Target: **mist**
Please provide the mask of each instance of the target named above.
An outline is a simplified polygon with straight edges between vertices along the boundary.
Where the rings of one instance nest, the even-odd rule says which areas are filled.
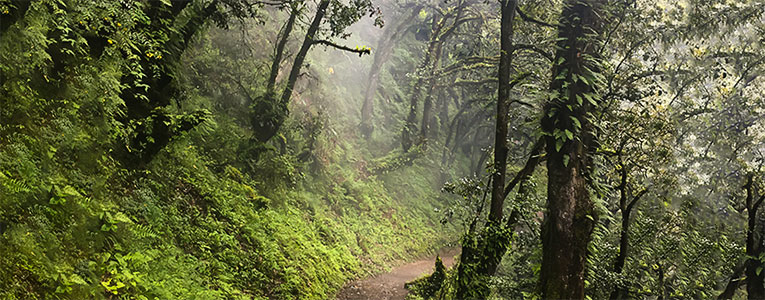
[[[765,196],[765,58],[765,7],[761,1],[449,0],[178,0],[168,1],[0,0],[0,299],[8,299],[680,299],[765,299],[763,200]]]

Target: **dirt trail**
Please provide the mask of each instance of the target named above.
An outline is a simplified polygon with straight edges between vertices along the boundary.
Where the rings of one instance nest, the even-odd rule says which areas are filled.
[[[404,287],[404,284],[421,276],[433,272],[435,260],[435,254],[426,258],[405,264],[392,269],[390,272],[348,283],[338,294],[337,300],[365,300],[369,299],[380,300],[403,300],[408,292]],[[438,252],[444,264],[448,268],[452,266],[455,261],[454,257],[459,254],[459,249],[446,249]]]

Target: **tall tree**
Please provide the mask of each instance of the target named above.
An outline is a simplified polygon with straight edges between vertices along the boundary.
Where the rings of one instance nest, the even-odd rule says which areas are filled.
[[[588,183],[592,170],[595,145],[594,127],[590,119],[597,102],[595,88],[599,70],[598,38],[600,31],[599,11],[606,1],[600,0],[570,0],[565,2],[558,26],[558,41],[552,73],[551,100],[545,107],[542,126],[546,136],[548,183],[547,209],[542,235],[542,261],[539,284],[542,299],[584,299],[584,281],[588,247],[593,229],[598,216],[588,190]]]
[[[458,284],[456,293],[457,299],[484,299],[489,296],[488,277],[494,274],[509,245],[512,234],[510,227],[503,224],[503,204],[506,197],[504,191],[508,149],[507,141],[508,129],[508,111],[511,103],[510,98],[512,64],[513,32],[515,9],[518,3],[514,0],[503,0],[501,4],[500,59],[498,71],[498,92],[496,118],[494,162],[494,171],[491,177],[491,199],[489,219],[477,242],[473,243],[473,237],[468,236],[463,243],[463,250],[458,271]],[[510,223],[514,223],[515,216],[510,216]]]
[[[380,13],[373,6],[370,0],[353,1],[348,5],[336,0],[321,0],[318,4],[313,18],[307,30],[300,48],[295,57],[284,89],[279,99],[272,93],[259,98],[253,106],[253,114],[252,125],[254,129],[256,139],[261,142],[265,142],[275,135],[285,120],[288,114],[288,105],[290,101],[297,81],[308,53],[312,46],[319,44],[362,55],[372,53],[370,48],[351,48],[334,43],[328,39],[324,40],[319,38],[322,34],[330,38],[343,35],[346,28],[357,21],[365,15],[375,16]],[[329,29],[322,29],[323,23],[329,23]],[[382,25],[378,18],[374,24]]]
[[[290,14],[286,23],[282,31],[277,36],[278,41],[274,51],[274,55],[267,83],[266,94],[271,95],[274,93],[276,82],[286,46],[287,42],[292,31],[296,20],[301,12],[303,4],[301,1],[297,1],[289,3],[290,10]]]

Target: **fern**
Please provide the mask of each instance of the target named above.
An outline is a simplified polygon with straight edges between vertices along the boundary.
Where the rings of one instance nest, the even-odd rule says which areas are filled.
[[[31,189],[25,182],[8,177],[0,172],[0,181],[5,190],[13,194],[29,192]]]
[[[134,236],[138,239],[154,239],[158,237],[158,235],[148,226],[141,224],[137,223],[132,226],[131,230]]]

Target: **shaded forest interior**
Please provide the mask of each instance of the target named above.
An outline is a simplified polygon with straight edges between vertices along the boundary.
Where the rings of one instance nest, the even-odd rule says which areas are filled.
[[[430,274],[406,283],[407,299],[765,299],[765,212],[765,40],[765,3],[759,0],[353,0],[0,0],[0,299],[336,299],[344,285],[387,272],[398,265],[440,252],[459,253],[449,269],[438,256]]]

